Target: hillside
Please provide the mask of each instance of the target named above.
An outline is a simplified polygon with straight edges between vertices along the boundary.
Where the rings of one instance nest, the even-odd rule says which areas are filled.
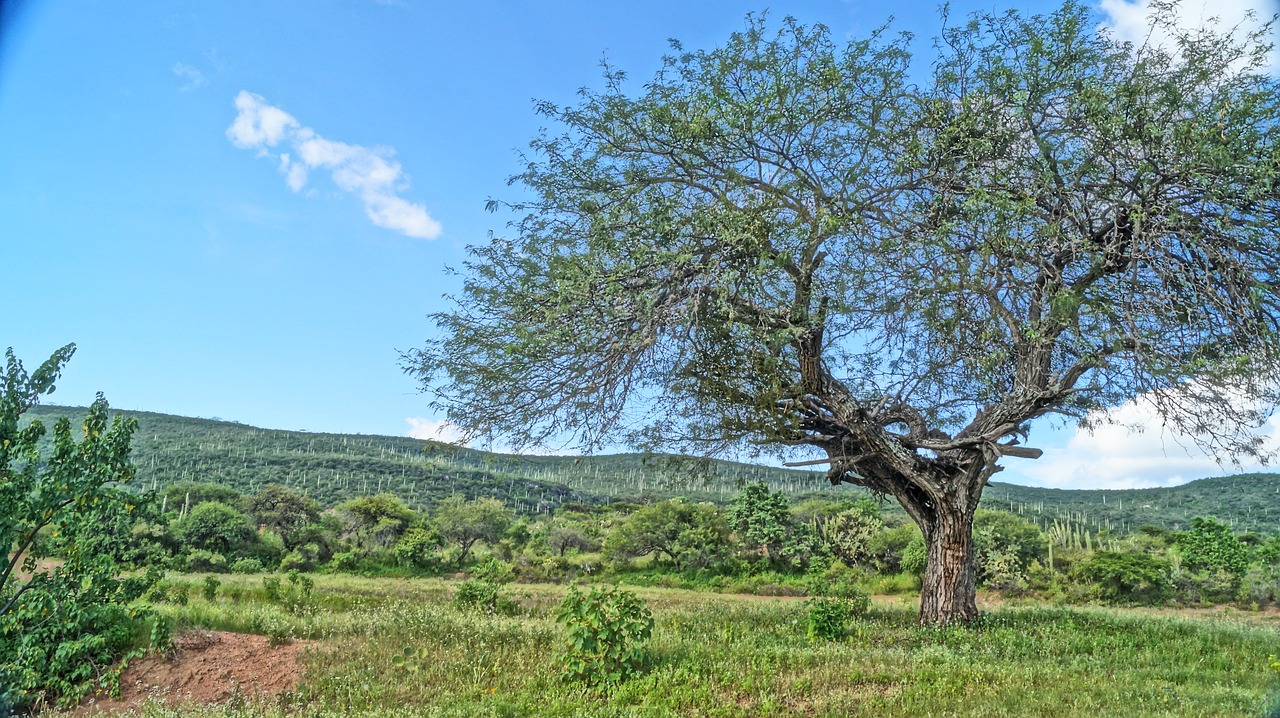
[[[718,501],[728,500],[742,481],[762,481],[791,495],[857,496],[860,488],[828,486],[821,474],[723,461],[693,462],[663,455],[628,454],[590,457],[511,456],[404,437],[332,434],[263,429],[232,422],[141,412],[118,412],[137,419],[139,426],[133,444],[139,485],[148,488],[185,480],[218,482],[248,493],[270,483],[280,483],[304,490],[327,506],[358,495],[390,491],[417,509],[454,493],[469,497],[494,496],[527,513],[569,501],[600,502],[649,492],[660,495],[678,494]],[[1148,523],[1176,530],[1188,526],[1191,517],[1211,515],[1232,523],[1238,530],[1280,531],[1280,474],[1249,474],[1205,479],[1170,488],[1118,490],[1065,490],[992,483],[984,494],[983,505],[1017,513],[1044,526],[1058,520],[1124,533]],[[29,412],[47,423],[63,415],[78,421],[84,408],[47,406]]]

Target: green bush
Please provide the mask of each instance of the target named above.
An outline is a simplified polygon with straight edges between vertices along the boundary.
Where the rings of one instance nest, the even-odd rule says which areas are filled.
[[[255,558],[243,558],[237,560],[230,565],[230,572],[238,574],[252,574],[264,572],[264,567],[261,561]]]
[[[566,651],[560,658],[562,679],[592,686],[610,686],[622,683],[646,670],[651,662],[651,656],[644,644],[651,636],[654,622],[648,607],[635,594],[609,586],[593,586],[586,595],[573,584],[569,589],[556,619],[568,631]]]
[[[218,588],[221,586],[221,582],[215,576],[206,576],[203,581],[202,589],[202,593],[206,601],[213,602],[216,600]]]
[[[302,549],[296,549],[288,554],[281,560],[279,568],[280,572],[305,572],[314,570],[315,566],[315,561],[314,556],[310,556]]]
[[[494,615],[516,615],[519,606],[503,594],[501,586],[514,579],[514,572],[509,565],[491,557],[472,571],[473,578],[460,584],[454,598],[454,602],[457,607],[464,610],[478,610]]]
[[[837,640],[847,635],[849,624],[854,617],[851,604],[845,600],[830,598],[816,598],[808,600],[804,604],[807,610],[808,624],[808,635],[811,640]]]
[[[1168,563],[1154,557],[1140,554],[1126,554],[1098,551],[1076,567],[1076,579],[1089,583],[1094,594],[1104,602],[1118,604],[1157,605],[1164,602],[1170,597],[1171,587],[1169,575],[1171,567]]]
[[[0,543],[6,550],[0,562],[0,704],[22,711],[37,701],[68,707],[96,688],[108,687],[120,677],[119,660],[141,652],[137,634],[152,617],[145,611],[127,607],[161,577],[156,570],[127,572],[130,534],[146,498],[124,489],[136,476],[128,455],[136,421],[119,417],[110,420],[108,403],[99,395],[75,430],[67,417],[57,419],[50,438],[41,420],[23,421],[23,415],[49,393],[75,346],[68,344],[29,375],[10,349],[0,370]],[[36,564],[35,553],[46,540],[57,553],[57,564],[47,567]]]
[[[1243,576],[1247,570],[1249,559],[1249,549],[1234,534],[1229,526],[1214,519],[1197,517],[1192,519],[1191,529],[1178,535],[1174,544],[1185,564],[1190,568],[1208,571],[1225,571],[1237,577]]]
[[[227,563],[225,557],[221,554],[202,549],[196,549],[187,554],[185,561],[185,570],[190,572],[207,573],[220,573],[227,571]]]

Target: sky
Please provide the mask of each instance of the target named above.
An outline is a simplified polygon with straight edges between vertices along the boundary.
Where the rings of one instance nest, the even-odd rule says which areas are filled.
[[[520,169],[519,153],[542,127],[532,101],[572,102],[579,87],[599,87],[602,58],[641,80],[655,71],[671,37],[691,49],[717,46],[754,11],[826,24],[837,37],[862,37],[888,20],[889,4],[835,0],[780,1],[764,4],[723,0],[622,2],[428,2],[424,0],[186,1],[0,0],[0,348],[11,347],[30,369],[68,341],[79,346],[51,403],[85,405],[101,390],[114,407],[233,420],[266,428],[429,437],[442,425],[413,380],[399,369],[399,351],[421,346],[433,329],[426,315],[445,308],[467,247],[502,229],[502,218],[485,212],[486,199],[516,197],[505,179]],[[1238,470],[1191,452],[1132,407],[1121,407],[1119,418],[1148,424],[1142,435],[1112,426],[1091,434],[1039,426],[1030,443],[1047,451],[1038,463],[1011,459],[1000,480],[1051,486],[1093,488],[1167,485]],[[915,32],[922,62],[940,25],[935,2],[900,4],[892,27]],[[1100,15],[1123,37],[1142,28],[1146,5],[1102,0]],[[1269,18],[1276,8],[1263,0],[1221,0],[1211,10],[1230,21],[1251,8]],[[999,2],[951,2],[953,16],[1012,7]],[[1187,25],[1203,21],[1206,6],[1192,2],[1181,13]],[[1016,4],[1023,12],[1050,11],[1056,3]]]

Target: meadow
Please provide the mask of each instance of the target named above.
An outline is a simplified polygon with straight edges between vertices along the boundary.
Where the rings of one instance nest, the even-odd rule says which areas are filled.
[[[166,583],[170,595],[185,588],[186,604],[160,603],[160,611],[177,629],[204,628],[269,635],[273,641],[310,640],[302,684],[275,705],[240,704],[220,707],[145,707],[148,716],[313,715],[508,716],[934,716],[1173,717],[1258,718],[1280,681],[1267,657],[1280,649],[1280,614],[1232,610],[1061,608],[1039,603],[988,605],[981,621],[973,627],[920,628],[912,597],[877,597],[844,638],[828,642],[808,636],[804,601],[779,597],[739,596],[659,588],[633,588],[652,611],[656,624],[650,644],[655,661],[645,674],[606,691],[588,688],[559,679],[565,632],[554,616],[566,590],[564,586],[512,584],[506,590],[517,605],[515,616],[499,616],[465,610],[452,604],[459,584],[445,580],[316,575],[310,596],[270,600],[262,576],[221,576],[212,602],[203,594],[203,576],[172,576]]]

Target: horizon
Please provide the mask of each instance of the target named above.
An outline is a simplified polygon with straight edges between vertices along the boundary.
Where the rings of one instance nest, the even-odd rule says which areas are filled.
[[[443,268],[464,263],[466,246],[503,231],[505,216],[485,212],[485,199],[518,196],[504,182],[521,167],[518,155],[541,127],[532,99],[571,103],[579,87],[600,85],[602,56],[641,83],[656,71],[672,37],[694,50],[719,45],[761,6],[729,0],[613,7],[578,1],[547,7],[471,7],[378,0],[347,0],[333,5],[160,3],[150,0],[120,8],[76,3],[5,5],[0,43],[0,130],[15,140],[0,147],[0,203],[9,222],[4,261],[12,268],[0,290],[0,341],[31,369],[68,341],[79,346],[52,400],[86,404],[101,390],[114,408],[190,417],[224,417],[253,427],[328,433],[449,439],[449,427],[398,366],[398,353],[431,338],[429,314],[442,309],[459,280]],[[1130,402],[1093,434],[1040,421],[1028,441],[1046,452],[1040,460],[1005,459],[999,482],[1055,488],[1129,488],[1169,486],[1261,468],[1256,464],[1221,467]],[[883,11],[838,0],[793,0],[772,4],[771,16],[827,25],[836,37],[863,37],[889,19]],[[891,28],[915,33],[916,67],[926,66],[941,22],[932,4],[903,7]],[[1106,0],[1086,3],[1121,37],[1142,22],[1147,5]],[[1275,1],[1230,0],[1210,8],[1227,22],[1276,13]],[[951,5],[953,18],[1003,5],[968,0]],[[1192,2],[1183,21],[1203,22],[1209,4]],[[1273,448],[1280,439],[1280,419],[1273,415],[1263,431]],[[1019,5],[1028,14],[1059,7],[1040,0]],[[1131,435],[1122,424],[1146,425],[1147,432]]]

